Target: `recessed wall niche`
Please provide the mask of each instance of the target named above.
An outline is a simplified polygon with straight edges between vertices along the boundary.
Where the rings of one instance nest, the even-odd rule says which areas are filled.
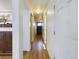
[[[7,10],[3,11],[0,11],[0,55],[12,55],[12,12],[10,11],[5,11]]]

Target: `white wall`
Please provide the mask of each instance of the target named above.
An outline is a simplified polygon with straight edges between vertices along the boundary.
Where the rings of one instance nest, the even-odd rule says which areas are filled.
[[[47,48],[51,59],[53,59],[54,53],[53,55],[54,51],[54,15],[49,15],[51,16],[47,16],[47,24],[46,22],[47,26],[47,34],[46,32],[47,36],[46,34],[47,40]]]
[[[49,33],[48,34],[48,50],[51,57],[52,55],[51,59],[53,59],[55,56],[55,59],[78,59],[78,55],[77,57],[78,50],[76,49],[78,49],[77,45],[79,44],[77,43],[78,39],[77,34],[78,36],[77,31],[78,33],[77,26],[78,23],[76,22],[78,21],[77,16],[77,0],[63,0],[59,1],[61,0],[56,0],[55,3],[55,19],[54,19],[56,23],[55,22],[55,36],[53,36],[53,32],[52,27],[54,29],[52,26],[53,18],[54,17],[50,17],[49,19],[51,22],[51,26],[49,30],[48,28]],[[50,25],[50,22],[49,23]]]
[[[30,43],[30,15],[29,10],[25,8],[24,10],[23,23],[23,50],[26,51],[30,51],[31,48]]]
[[[55,17],[54,4],[54,0],[51,0],[48,6],[47,18],[46,16],[47,20],[46,18],[47,21],[46,25],[47,27],[47,28],[46,32],[47,30],[46,36],[47,40],[46,38],[47,42],[47,48],[49,53],[50,59],[54,59],[53,58],[55,54],[54,53],[54,48],[55,50],[54,46],[54,42],[55,44],[54,39],[55,41],[54,37],[55,25],[55,20],[56,22]]]
[[[0,11],[11,10],[12,8],[11,4],[11,0],[0,0]]]
[[[4,13],[7,11],[11,11],[12,10],[11,1],[12,0],[0,0],[0,13]],[[6,28],[2,27],[1,26],[0,31],[12,31],[12,28]],[[8,20],[12,20],[12,16],[11,18]],[[3,14],[0,15],[0,16],[3,15]]]

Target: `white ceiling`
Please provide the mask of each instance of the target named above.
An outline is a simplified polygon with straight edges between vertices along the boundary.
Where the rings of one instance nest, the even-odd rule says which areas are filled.
[[[50,8],[51,9],[51,8],[49,7],[51,5],[51,7],[54,7],[52,6],[53,5],[53,0],[24,0],[26,6],[30,8],[34,8],[35,9],[41,8],[42,9]],[[48,6],[49,5],[49,6]]]

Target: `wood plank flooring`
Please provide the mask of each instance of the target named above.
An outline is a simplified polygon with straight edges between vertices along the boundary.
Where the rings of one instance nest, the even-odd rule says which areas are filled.
[[[50,59],[47,49],[44,49],[43,44],[43,42],[39,40],[36,40],[38,41],[34,41],[36,42],[34,43],[31,51],[27,52],[24,53],[24,55],[23,59]],[[0,59],[12,59],[12,57],[10,56],[0,56]]]
[[[22,59],[50,59],[47,51],[48,50],[44,50],[40,52],[34,52],[32,51],[24,53],[24,58]],[[0,56],[0,59],[12,59],[12,56]]]
[[[0,56],[0,59],[12,59],[12,56]]]
[[[47,50],[44,50],[40,52],[33,52],[35,51],[25,53],[24,56],[25,54],[24,59],[50,59],[48,54]]]

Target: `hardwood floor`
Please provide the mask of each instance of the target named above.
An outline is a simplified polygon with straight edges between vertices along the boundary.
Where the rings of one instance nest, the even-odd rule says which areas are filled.
[[[42,45],[44,45],[42,41],[40,40],[38,40],[34,42],[32,49],[30,52],[26,52],[24,55],[24,59],[50,59],[47,49],[44,49],[46,48]]]
[[[24,58],[22,59],[50,59],[48,54],[47,50],[43,50],[42,52],[32,52],[34,51],[30,52],[32,51],[24,53]],[[0,59],[12,59],[12,56],[0,56]]]
[[[0,59],[12,59],[12,56],[0,56]]]
[[[24,59],[50,59],[48,54],[47,50],[44,50],[40,52],[33,52],[35,51],[25,53],[24,55]]]
[[[33,45],[32,50],[28,52],[25,52],[24,55],[23,59],[50,59],[47,49],[44,49],[43,44],[43,42],[41,41],[36,41]],[[12,59],[11,56],[0,56],[0,59]]]

